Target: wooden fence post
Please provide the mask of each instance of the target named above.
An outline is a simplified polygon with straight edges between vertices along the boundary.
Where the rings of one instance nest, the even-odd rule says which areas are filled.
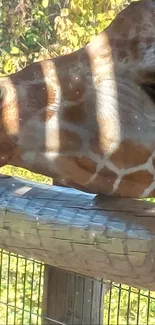
[[[47,325],[56,324],[57,322],[61,322],[68,325],[76,324],[81,325],[99,325],[103,324],[103,302],[104,284],[100,281],[89,278],[79,275],[68,272],[67,271],[46,265],[45,267],[44,290],[43,313],[46,317],[46,321],[43,322],[43,325]],[[52,319],[56,321],[55,323]]]

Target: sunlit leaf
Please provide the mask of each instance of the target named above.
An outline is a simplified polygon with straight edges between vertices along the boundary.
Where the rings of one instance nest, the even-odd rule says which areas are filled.
[[[19,54],[20,51],[19,48],[15,47],[17,46],[12,46],[10,50],[10,54],[16,54],[14,55]]]
[[[45,8],[47,8],[49,4],[49,0],[42,0],[42,6]]]

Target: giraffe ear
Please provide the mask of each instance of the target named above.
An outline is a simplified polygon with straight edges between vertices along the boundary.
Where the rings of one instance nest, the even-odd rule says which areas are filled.
[[[155,67],[148,67],[150,68],[145,68],[140,70],[136,72],[136,81],[142,88],[150,97],[155,103]]]

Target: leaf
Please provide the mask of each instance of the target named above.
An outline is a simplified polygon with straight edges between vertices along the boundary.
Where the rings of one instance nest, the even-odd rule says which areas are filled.
[[[63,17],[67,17],[68,16],[70,12],[68,8],[65,8],[61,9],[61,16]]]
[[[42,0],[42,6],[45,8],[47,8],[49,4],[49,0]]]
[[[5,74],[9,74],[14,72],[14,65],[12,60],[10,59],[4,64],[3,69],[3,70]]]
[[[77,29],[77,32],[80,38],[81,37],[84,35],[85,35],[85,29],[86,28],[82,27]]]
[[[18,54],[19,54],[20,51],[19,48],[15,47],[17,46],[12,46],[10,52],[10,54],[15,54],[13,55]]]

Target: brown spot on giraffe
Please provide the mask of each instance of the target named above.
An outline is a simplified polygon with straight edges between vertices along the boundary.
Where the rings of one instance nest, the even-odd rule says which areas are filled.
[[[29,100],[29,104],[32,109],[34,108],[38,110],[38,113],[41,108],[47,109],[46,108],[47,106],[53,104],[55,101],[55,94],[53,89],[52,86],[47,85],[43,83],[41,84],[34,85],[36,84],[34,84],[28,87],[27,92],[27,96]]]
[[[106,167],[104,167],[97,175],[93,181],[90,184],[86,185],[87,189],[92,189],[94,193],[105,193],[109,195],[112,191],[114,183],[116,180],[118,176],[117,175],[115,172],[111,171]]]
[[[96,170],[97,164],[98,163],[96,163],[92,160],[84,156],[80,157],[76,157],[75,156],[74,161],[78,166],[78,167],[82,169],[87,170],[92,174],[94,174]]]
[[[144,191],[144,190],[150,186],[153,181],[153,176],[150,172],[143,170],[145,171],[138,171],[124,176],[121,181],[118,187],[114,193],[114,195],[117,195],[123,197],[140,197]]]
[[[65,107],[63,112],[63,116],[62,117],[65,121],[73,123],[78,124],[82,123],[86,121],[87,115],[85,110],[84,105],[80,104],[78,104],[74,106]]]
[[[81,75],[76,71],[74,71],[72,67],[72,71],[69,72],[67,77],[65,76],[61,76],[59,80],[60,83],[63,83],[63,86],[62,93],[65,99],[69,101],[76,101],[82,97],[85,91],[85,81],[82,75]]]
[[[119,146],[117,150],[111,155],[110,160],[111,162],[115,164],[115,166],[121,169],[124,168],[128,168],[144,164],[145,163],[146,163],[149,158],[151,154],[151,151],[144,146],[135,144],[130,141],[123,141]]]
[[[32,108],[32,111],[37,109],[38,113],[38,116],[39,120],[46,121],[50,120],[55,114],[55,113],[56,112],[49,108],[50,105],[54,104],[55,100],[55,93],[53,87],[49,85],[48,84],[46,88],[44,84],[43,85],[39,85],[37,88],[35,85],[31,86],[28,90],[28,94],[30,103],[30,107]],[[37,104],[38,102],[38,106]]]
[[[80,149],[82,144],[79,135],[78,135],[74,132],[63,129],[57,130],[58,129],[54,129],[53,131],[52,129],[52,140],[50,144],[49,142],[49,150],[62,153],[75,150],[79,150]],[[48,151],[48,146],[47,149]]]
[[[95,173],[96,169],[96,163],[95,163],[91,160],[85,157],[77,158],[79,157],[71,156],[61,156],[57,158],[56,159],[56,164],[58,169],[60,169],[60,172],[63,178],[64,177],[67,181],[68,179],[68,183],[76,183],[77,181],[77,186],[80,185],[82,185],[89,180],[90,177]],[[78,181],[77,178],[77,172],[78,174]]]
[[[19,148],[16,148],[14,144],[10,141],[6,141],[6,140],[2,135],[0,142],[0,146],[2,147],[1,151],[0,160],[0,167],[4,165],[4,164],[8,164],[10,161],[14,159],[17,153],[18,149]],[[3,142],[3,146],[1,145]],[[1,133],[0,135],[1,137]]]
[[[58,157],[56,160],[56,164],[62,173],[62,178],[65,175],[67,182],[68,185],[73,186],[74,183],[74,187],[82,190],[94,193],[105,193],[103,192],[110,194],[112,190],[113,186],[114,183],[117,178],[117,175],[106,167],[103,168],[92,181],[89,182],[91,178],[95,173],[97,164],[93,161],[83,156],[82,158],[68,156],[70,157]],[[78,183],[77,181],[76,174],[78,170]],[[84,184],[87,183],[88,182],[88,184]]]

